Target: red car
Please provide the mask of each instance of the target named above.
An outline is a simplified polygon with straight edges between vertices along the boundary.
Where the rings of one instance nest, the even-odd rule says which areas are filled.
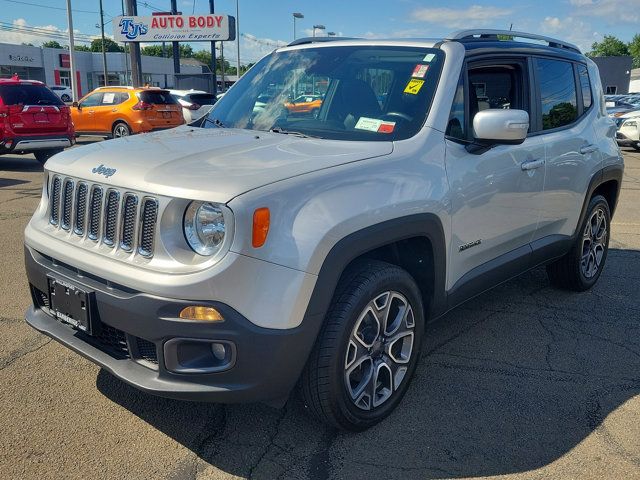
[[[69,107],[42,82],[31,80],[22,80],[15,74],[11,79],[0,79],[0,154],[24,154],[33,153],[39,162],[44,163],[51,156],[72,145],[75,141],[74,129]]]

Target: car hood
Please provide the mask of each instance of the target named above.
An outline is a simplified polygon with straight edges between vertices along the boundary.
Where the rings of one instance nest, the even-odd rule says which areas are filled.
[[[394,148],[392,142],[362,142],[314,139],[281,134],[237,129],[218,128],[204,129],[184,126],[170,130],[99,142],[67,150],[51,158],[45,166],[50,171],[113,186],[174,197],[225,203],[243,193],[280,180],[347,163],[390,154]]]

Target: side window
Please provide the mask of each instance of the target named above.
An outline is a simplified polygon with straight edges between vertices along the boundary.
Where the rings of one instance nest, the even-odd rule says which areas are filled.
[[[565,126],[574,122],[578,118],[577,101],[577,93],[573,67],[571,63],[565,61],[536,58],[537,75],[539,83],[541,104],[542,124],[543,130],[549,130]]]
[[[591,107],[592,103],[592,93],[588,71],[586,65],[579,64],[577,67],[582,92],[583,102],[584,109],[585,111]]]
[[[449,137],[461,140],[466,140],[465,121],[464,87],[464,76],[461,74],[457,87],[449,117],[449,118],[445,134]]]
[[[81,103],[82,108],[83,107],[93,107],[98,105],[101,103],[103,94],[101,93],[96,93],[90,95],[84,99]]]

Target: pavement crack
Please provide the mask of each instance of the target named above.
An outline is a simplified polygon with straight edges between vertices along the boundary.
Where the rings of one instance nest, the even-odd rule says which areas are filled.
[[[263,460],[272,449],[274,447],[282,450],[282,447],[278,446],[275,442],[275,440],[280,432],[280,428],[282,423],[285,418],[287,413],[287,405],[281,409],[281,412],[277,419],[273,432],[269,437],[269,441],[261,454],[255,462],[250,467],[247,477],[249,479],[255,478],[254,475],[256,470]]]
[[[36,352],[49,343],[53,340],[49,338],[45,342],[38,345],[32,348],[25,347],[16,351],[12,353],[5,359],[0,359],[0,371],[1,371],[10,366],[21,358],[29,354]]]

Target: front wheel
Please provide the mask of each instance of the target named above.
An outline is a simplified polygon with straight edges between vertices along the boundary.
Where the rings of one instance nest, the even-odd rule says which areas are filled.
[[[609,205],[604,196],[598,195],[591,199],[587,210],[587,214],[576,236],[575,242],[571,250],[562,258],[547,266],[547,274],[552,284],[557,287],[575,291],[584,291],[590,289],[597,281],[603,270],[607,257],[610,234],[610,223],[611,219]]]
[[[130,127],[125,123],[123,122],[119,122],[114,125],[112,133],[113,134],[113,138],[117,138],[126,137],[131,135],[131,131]]]
[[[400,402],[406,391],[417,364],[424,327],[423,309],[420,292],[412,277],[404,269],[381,261],[368,261],[353,266],[344,275],[337,289],[321,332],[301,378],[300,386],[305,404],[311,413],[321,421],[345,430],[360,431],[375,425],[391,413]]]

